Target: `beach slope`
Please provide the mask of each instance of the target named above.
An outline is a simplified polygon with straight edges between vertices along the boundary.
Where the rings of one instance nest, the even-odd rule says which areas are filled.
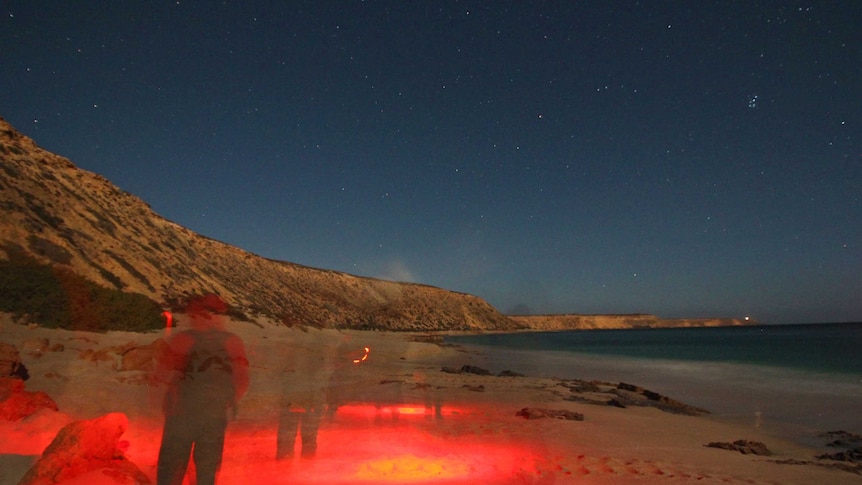
[[[485,369],[475,366],[475,355],[455,346],[444,346],[416,334],[289,328],[265,321],[229,323],[228,328],[244,340],[250,359],[251,385],[228,429],[219,483],[329,483],[360,484],[382,483],[511,484],[633,483],[859,483],[860,471],[852,463],[816,458],[827,450],[786,441],[756,428],[722,421],[708,412],[628,383],[596,382],[588,374],[576,379],[539,378],[519,375],[516,369]],[[28,370],[27,391],[44,391],[56,401],[59,411],[45,409],[18,421],[0,421],[0,485],[17,484],[64,424],[116,412],[127,415],[129,423],[118,447],[153,483],[161,431],[161,389],[152,383],[145,359],[134,367],[124,361],[166,335],[117,332],[97,334],[18,325],[5,318],[0,324],[0,341],[16,346]],[[286,391],[322,385],[328,389],[329,411],[321,421],[316,456],[275,461],[279,413]],[[289,364],[305,355],[316,355],[325,350],[332,355],[325,381],[305,382]],[[123,483],[96,471],[67,483]],[[770,454],[755,454],[760,449],[752,443],[761,443]],[[733,444],[738,441],[752,442],[749,448]]]

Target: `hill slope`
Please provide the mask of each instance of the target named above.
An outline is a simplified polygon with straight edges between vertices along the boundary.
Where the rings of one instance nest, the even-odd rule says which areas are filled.
[[[43,150],[0,117],[0,259],[8,258],[10,248],[18,248],[44,262],[65,266],[100,285],[143,294],[163,303],[194,293],[215,292],[246,313],[270,316],[289,324],[308,324],[339,328],[370,328],[394,330],[487,330],[506,331],[524,328],[478,297],[424,285],[384,281],[266,259],[233,246],[201,236],[156,214],[145,202],[113,185],[100,175],[80,169],[69,160]]]

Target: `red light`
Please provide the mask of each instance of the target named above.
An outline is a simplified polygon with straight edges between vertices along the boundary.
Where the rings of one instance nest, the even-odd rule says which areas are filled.
[[[253,483],[308,485],[324,483],[360,485],[381,484],[452,485],[533,483],[548,470],[543,444],[523,440],[516,442],[498,434],[451,433],[463,425],[475,425],[485,418],[483,412],[469,408],[442,406],[443,421],[429,420],[415,412],[424,409],[423,404],[406,404],[390,408],[405,413],[397,422],[374,420],[375,406],[371,404],[339,407],[336,417],[321,424],[318,452],[314,459],[289,462],[274,460],[276,432],[274,424],[263,422],[232,423],[228,429],[218,483],[226,485]],[[127,457],[154,480],[162,426],[161,419],[140,418],[133,420],[118,446]],[[14,440],[0,445],[8,453],[38,455],[50,441],[54,433],[38,433],[22,428],[13,434],[8,426],[0,429],[0,435]],[[39,418],[40,426],[53,429],[70,418],[46,414]],[[101,471],[95,471],[75,483],[106,483]]]
[[[161,316],[165,318],[166,324],[165,329],[166,327],[166,333],[169,337],[173,323],[173,318],[172,313],[168,311],[163,311],[165,312],[162,312]]]

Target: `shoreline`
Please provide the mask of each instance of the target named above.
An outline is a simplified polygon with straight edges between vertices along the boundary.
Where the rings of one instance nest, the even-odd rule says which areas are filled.
[[[629,381],[696,406],[708,409],[714,417],[736,424],[767,428],[781,437],[806,444],[814,444],[817,433],[842,429],[850,431],[862,429],[862,417],[856,410],[862,406],[862,386],[854,375],[837,376],[830,374],[748,364],[651,359],[559,351],[523,350],[459,344],[474,355],[476,365],[492,368],[506,367],[535,377],[569,379],[575,378],[618,382]]]
[[[860,475],[824,466],[836,464],[813,458],[825,448],[796,443],[765,429],[734,423],[709,415],[690,416],[670,413],[654,407],[630,405],[623,408],[567,399],[605,399],[616,390],[579,388],[573,380],[533,375],[505,376],[442,372],[443,367],[482,366],[482,356],[469,349],[422,342],[424,332],[378,332],[290,329],[265,323],[231,322],[228,328],[242,337],[250,353],[251,388],[240,404],[237,420],[229,425],[221,484],[243,483],[248,480],[275,483],[496,483],[687,483],[695,479],[706,482],[854,483]],[[64,421],[88,419],[113,411],[126,412],[131,424],[122,439],[129,444],[125,455],[153,480],[160,432],[159,396],[135,378],[144,372],[117,371],[110,361],[86,361],[79,357],[89,349],[98,351],[135,341],[141,344],[155,340],[160,335],[123,333],[93,334],[23,327],[0,321],[0,340],[19,346],[34,338],[49,338],[52,343],[64,343],[65,350],[35,357],[20,353],[31,374],[26,390],[46,392],[58,402],[60,412],[43,411],[17,422],[0,422],[0,485],[15,484]],[[370,348],[368,363],[359,378],[365,401],[343,404],[321,425],[319,456],[312,462],[285,464],[273,460],[275,424],[282,380],[281,366],[288,353],[307,353],[301,342],[310,336],[332,343],[343,341]],[[761,441],[774,456],[757,456],[707,447],[708,442]],[[516,415],[525,408],[583,415],[583,421],[550,418],[530,419]],[[687,396],[654,388],[634,374],[623,380],[691,405]],[[511,357],[503,367],[486,366],[493,373],[515,369]],[[579,379],[594,379],[584,372]]]

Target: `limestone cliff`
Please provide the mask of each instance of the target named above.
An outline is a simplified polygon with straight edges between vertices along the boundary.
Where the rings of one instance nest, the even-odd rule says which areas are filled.
[[[70,160],[43,150],[0,117],[0,259],[9,259],[8,249],[15,248],[51,264],[64,266],[104,286],[144,294],[161,303],[195,293],[215,291],[244,313],[269,316],[287,324],[307,324],[332,327],[401,330],[483,330],[506,331],[520,329],[521,325],[501,314],[481,298],[424,285],[385,281],[267,259],[196,233],[156,214],[143,200],[120,189],[100,175],[76,167]]]
[[[654,315],[644,314],[600,315],[589,315],[562,314],[558,315],[514,316],[509,317],[522,325],[533,330],[545,330],[549,331],[562,330],[624,329],[640,328],[703,327],[728,326],[751,325],[753,321],[742,318],[712,318],[690,319],[663,319]]]

